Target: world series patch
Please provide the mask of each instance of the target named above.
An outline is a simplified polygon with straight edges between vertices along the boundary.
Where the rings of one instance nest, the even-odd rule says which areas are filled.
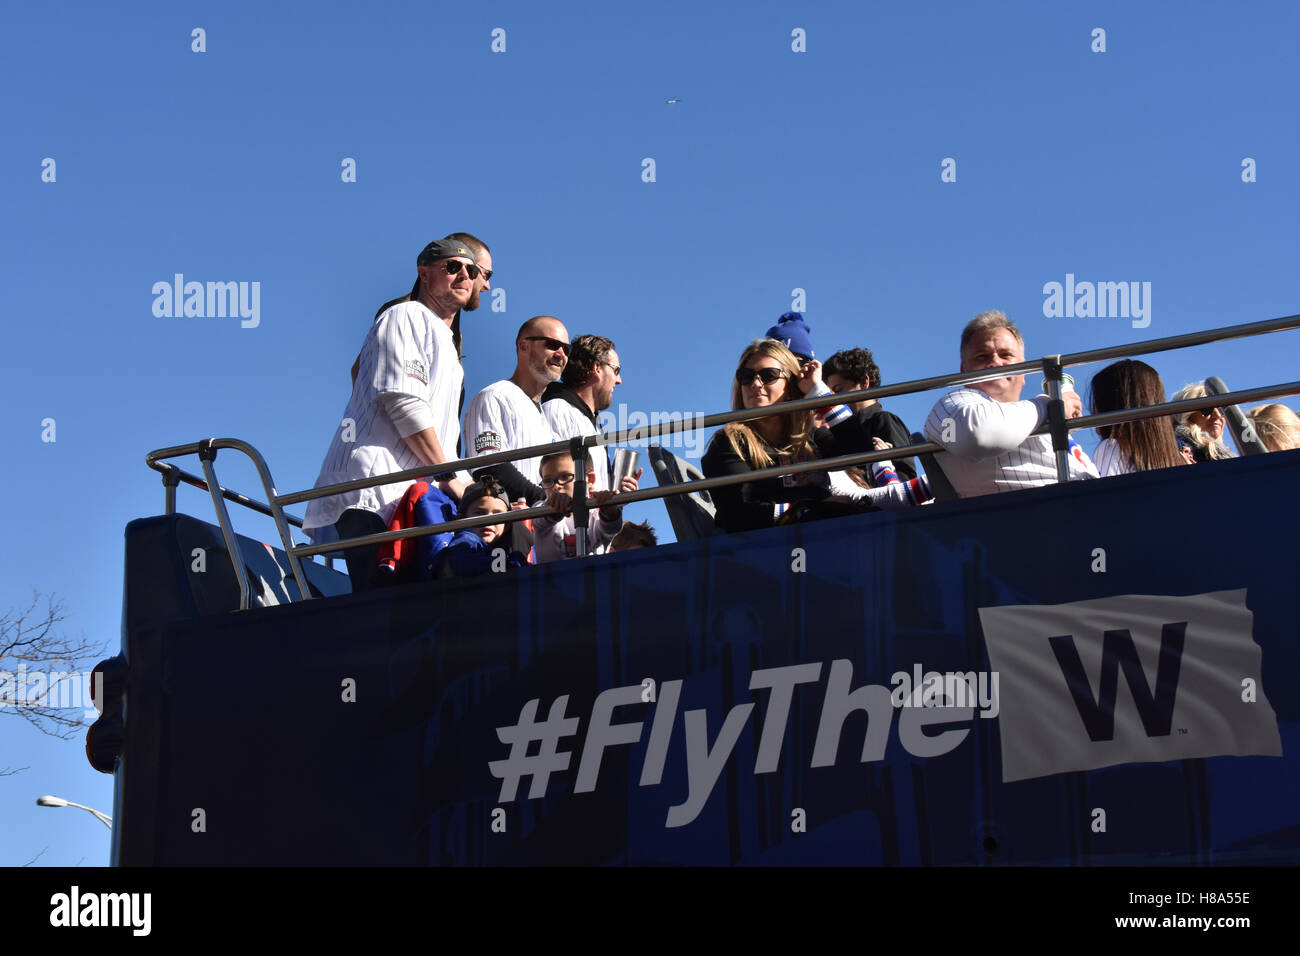
[[[501,436],[493,430],[487,430],[480,433],[474,440],[474,444],[475,454],[482,454],[490,452],[498,452],[502,450],[503,444]]]
[[[406,362],[405,367],[405,372],[407,376],[414,378],[424,385],[428,386],[428,375],[423,362],[417,359],[411,359]]]

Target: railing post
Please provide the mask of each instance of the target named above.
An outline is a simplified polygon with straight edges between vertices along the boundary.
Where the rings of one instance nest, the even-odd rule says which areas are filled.
[[[250,605],[250,585],[239,547],[214,468],[214,463],[217,451],[212,445],[212,439],[201,441],[197,454],[202,464],[208,487],[226,545],[240,588],[240,610],[247,609]]]
[[[268,500],[269,508],[281,539],[291,571],[298,586],[301,600],[310,600],[312,595],[298,556],[293,551],[294,546],[289,525],[282,507],[278,502],[278,497],[269,468],[260,453],[250,445],[241,441],[236,441],[236,448],[252,460],[262,482]]]
[[[1067,482],[1069,477],[1069,434],[1065,418],[1064,405],[1061,395],[1061,386],[1064,372],[1061,363],[1061,355],[1043,356],[1042,362],[1044,378],[1049,397],[1048,416],[1049,431],[1052,441],[1057,474],[1057,481],[1061,483]]]
[[[589,508],[587,504],[586,451],[581,437],[574,437],[570,443],[570,453],[574,464],[575,474],[573,508],[576,536],[576,554],[579,558],[588,554],[587,536]]]
[[[161,476],[165,491],[165,515],[175,515],[176,507],[176,490],[180,480],[179,475],[179,469],[173,466],[167,466]]]

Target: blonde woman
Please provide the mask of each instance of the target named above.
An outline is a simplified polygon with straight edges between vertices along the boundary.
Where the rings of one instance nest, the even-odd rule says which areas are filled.
[[[1252,409],[1247,414],[1254,424],[1258,437],[1270,452],[1290,450],[1300,448],[1300,416],[1287,406],[1279,404],[1270,404]]]
[[[1207,398],[1207,405],[1203,408],[1183,413],[1178,416],[1179,424],[1185,427],[1191,438],[1193,445],[1192,452],[1194,461],[1199,462],[1228,459],[1235,457],[1222,440],[1226,419],[1223,410],[1214,405],[1203,381],[1184,386],[1171,399],[1171,403],[1196,398]]]
[[[833,403],[833,394],[821,379],[821,364],[815,360],[802,363],[782,343],[772,340],[759,340],[750,345],[740,357],[731,390],[732,410],[772,407],[775,413],[769,417],[726,425],[714,435],[700,465],[706,477],[735,475],[780,464],[790,464],[875,448],[870,436],[865,436],[848,406],[836,405],[823,410],[828,428],[814,429],[813,410],[782,414],[781,404],[822,393]],[[868,498],[859,506],[844,496],[831,494],[825,471],[812,471],[712,489],[717,527],[727,533],[774,526],[793,504],[829,501],[845,512],[897,497],[909,504],[925,501],[930,495],[923,479],[894,483],[884,488],[864,488]]]

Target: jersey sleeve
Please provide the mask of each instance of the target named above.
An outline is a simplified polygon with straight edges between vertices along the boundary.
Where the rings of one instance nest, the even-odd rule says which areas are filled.
[[[1004,402],[983,399],[968,389],[959,389],[941,398],[932,410],[925,426],[925,437],[945,445],[951,454],[977,461],[992,458],[1019,448],[1046,417],[1047,399]]]
[[[499,452],[507,449],[507,437],[510,433],[507,427],[506,411],[501,400],[491,393],[480,393],[471,401],[466,413],[464,428],[467,456],[472,457]]]
[[[359,375],[370,374],[375,391],[379,394],[405,394],[428,402],[430,394],[430,378],[437,363],[436,342],[414,313],[402,303],[384,312],[375,323],[370,333],[375,339],[372,350],[374,369],[367,369],[364,357]]]

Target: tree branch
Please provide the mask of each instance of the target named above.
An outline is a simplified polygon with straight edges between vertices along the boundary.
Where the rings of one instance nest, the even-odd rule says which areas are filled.
[[[0,716],[7,715],[22,719],[43,733],[61,739],[72,739],[85,724],[82,718],[88,702],[82,698],[80,688],[70,683],[75,678],[78,682],[84,679],[77,665],[93,663],[94,658],[104,653],[104,644],[89,641],[85,637],[69,638],[60,633],[59,627],[67,618],[63,604],[51,594],[42,602],[39,592],[34,590],[31,602],[21,610],[12,605],[0,619]]]

